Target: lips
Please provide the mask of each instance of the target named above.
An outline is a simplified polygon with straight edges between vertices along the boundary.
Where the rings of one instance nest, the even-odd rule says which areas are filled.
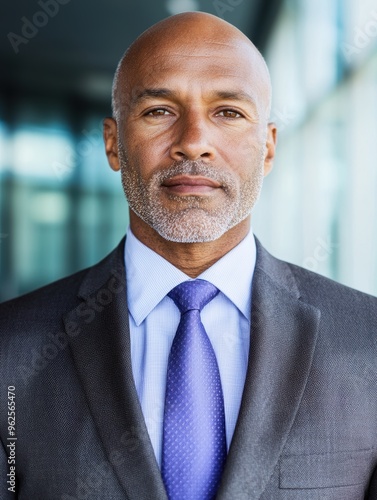
[[[222,188],[220,183],[209,178],[199,176],[195,176],[179,175],[166,180],[162,184],[163,188],[164,187],[170,192],[182,194],[203,194],[210,193],[219,188]]]

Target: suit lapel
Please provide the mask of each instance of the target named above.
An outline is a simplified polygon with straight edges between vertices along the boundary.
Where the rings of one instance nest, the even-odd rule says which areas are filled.
[[[299,300],[299,294],[292,274],[288,265],[273,258],[257,243],[257,263],[253,280],[251,339],[248,368],[242,402],[222,481],[217,499],[242,498],[259,499],[273,473],[296,415],[309,373],[314,351],[320,314],[319,310]]]
[[[123,244],[101,263],[90,270],[81,287],[80,296],[85,300],[65,317],[65,324],[74,361],[81,382],[87,398],[89,407],[108,458],[114,469],[120,483],[126,492],[129,499],[151,498],[165,500],[167,497],[142,413],[133,379],[131,362],[129,324],[126,293],[126,285],[123,261]]]
[[[273,473],[296,415],[309,372],[314,351],[320,314],[317,309],[301,300],[289,267],[270,256],[257,241],[257,261],[253,282],[251,339],[248,369],[240,412],[218,495],[219,500],[244,498],[259,499]],[[107,456],[129,499],[151,498],[163,500],[167,497],[142,413],[132,375],[129,328],[122,244],[110,256],[88,272],[81,286],[79,295],[84,301],[65,317],[65,325],[75,365]]]

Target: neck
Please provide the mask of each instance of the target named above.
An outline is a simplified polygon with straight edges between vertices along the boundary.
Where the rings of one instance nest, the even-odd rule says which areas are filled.
[[[243,240],[250,230],[250,216],[216,240],[203,243],[180,243],[169,241],[163,238],[152,228],[143,221],[130,210],[130,226],[133,233],[140,241],[190,277],[195,278],[211,266]]]

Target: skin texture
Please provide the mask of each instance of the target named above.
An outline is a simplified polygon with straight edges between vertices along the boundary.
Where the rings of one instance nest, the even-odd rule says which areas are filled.
[[[276,126],[268,123],[271,95],[269,74],[263,59],[251,42],[236,28],[215,16],[195,12],[173,16],[151,27],[134,42],[120,62],[114,83],[113,100],[114,117],[104,120],[104,137],[107,157],[112,170],[122,170],[122,181],[129,198],[131,228],[137,238],[191,277],[197,276],[237,245],[246,235],[250,227],[250,212],[259,193],[262,177],[268,174],[272,167],[276,142]],[[196,224],[202,241],[182,243],[176,233],[180,226],[187,229]],[[159,209],[155,217],[158,221],[165,215],[162,225],[168,232],[164,234],[149,215]],[[220,218],[224,223],[223,231],[214,232],[213,227]],[[209,241],[202,240],[209,231]],[[177,230],[172,232],[173,221]]]

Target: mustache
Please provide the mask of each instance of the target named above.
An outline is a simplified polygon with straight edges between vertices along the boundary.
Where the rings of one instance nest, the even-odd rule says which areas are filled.
[[[156,170],[152,176],[153,180],[161,184],[165,181],[176,176],[182,175],[199,176],[206,177],[226,186],[235,184],[232,176],[222,168],[217,167],[202,160],[192,160],[184,159],[173,162],[172,165]],[[118,147],[118,154],[122,166],[128,169],[129,161],[126,151],[118,137],[117,145]]]
[[[234,180],[232,176],[222,168],[213,165],[200,160],[186,160],[175,161],[170,167],[166,167],[158,171],[154,175],[155,179],[161,184],[170,179],[179,175],[198,176],[205,177],[217,182],[224,186],[234,185]]]

